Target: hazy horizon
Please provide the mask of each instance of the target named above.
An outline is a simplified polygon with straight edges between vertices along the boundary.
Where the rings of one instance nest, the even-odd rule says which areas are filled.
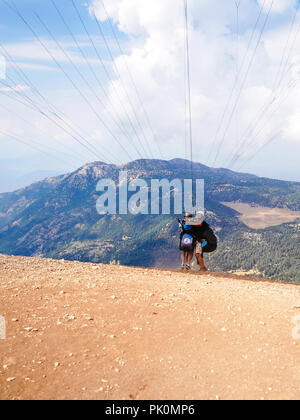
[[[0,56],[6,57],[6,79],[0,79],[0,116],[1,161],[17,160],[21,176],[34,172],[69,172],[88,162],[100,159],[120,163],[143,157],[169,159],[190,157],[189,145],[186,140],[188,125],[186,118],[184,11],[181,0],[153,0],[150,7],[149,0],[90,0],[84,4],[80,0],[61,2],[54,1],[16,0],[17,11],[3,3],[0,4]],[[299,156],[300,152],[300,89],[299,85],[300,27],[299,1],[293,0],[242,0],[238,10],[235,1],[212,0],[206,1],[188,0],[188,10],[193,138],[193,159],[208,166],[221,167],[271,178],[296,181],[300,180]]]

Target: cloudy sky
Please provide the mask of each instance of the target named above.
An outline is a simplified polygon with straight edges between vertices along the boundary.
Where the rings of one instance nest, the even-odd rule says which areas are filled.
[[[120,163],[142,157],[152,157],[170,159],[175,157],[190,158],[190,151],[186,134],[189,130],[187,116],[184,0],[51,0],[0,0],[0,121],[1,161],[2,169],[13,162],[25,172],[44,171],[67,171],[87,162],[99,160]],[[263,176],[300,181],[300,16],[297,0],[188,0],[188,19],[193,139],[193,159],[208,165],[250,172]]]

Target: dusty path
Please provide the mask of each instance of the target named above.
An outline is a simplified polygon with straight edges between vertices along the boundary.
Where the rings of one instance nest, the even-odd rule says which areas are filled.
[[[300,314],[300,290],[298,286],[216,277],[212,275],[192,276],[179,273],[150,270],[25,258],[0,256],[0,314],[7,319],[7,339],[0,341],[0,399],[263,399],[300,399],[300,343],[292,335],[294,317]]]

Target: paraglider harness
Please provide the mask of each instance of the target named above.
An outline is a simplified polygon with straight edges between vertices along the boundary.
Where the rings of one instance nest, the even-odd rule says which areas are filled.
[[[207,224],[207,230],[203,233],[203,237],[200,241],[198,237],[197,238],[197,234],[194,230],[195,226],[191,225],[187,225],[185,219],[178,219],[179,224],[181,228],[181,231],[179,249],[182,251],[188,252],[192,252],[195,248],[196,242],[201,242],[203,252],[208,253],[214,252],[217,248],[217,239],[211,228]]]

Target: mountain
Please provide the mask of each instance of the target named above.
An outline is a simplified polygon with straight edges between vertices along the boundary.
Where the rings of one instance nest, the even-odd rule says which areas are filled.
[[[28,256],[37,256],[102,263],[119,262],[125,265],[133,265],[151,267],[177,267],[179,262],[178,239],[178,224],[175,216],[115,215],[99,215],[96,210],[96,204],[99,194],[96,190],[98,180],[109,178],[118,183],[120,170],[127,170],[129,180],[140,178],[147,180],[154,179],[190,179],[190,165],[186,160],[176,159],[171,161],[149,160],[138,160],[122,166],[110,165],[100,162],[90,163],[72,173],[44,180],[12,193],[0,194],[0,253]],[[299,235],[300,225],[295,216],[294,221],[261,229],[250,228],[242,221],[239,212],[221,203],[241,202],[269,209],[279,208],[300,211],[300,183],[275,180],[262,178],[249,174],[236,173],[226,169],[213,169],[198,163],[194,163],[194,178],[205,179],[207,220],[216,231],[220,239],[218,251],[208,257],[208,265],[211,270],[249,273],[268,277],[274,279],[300,282]]]

